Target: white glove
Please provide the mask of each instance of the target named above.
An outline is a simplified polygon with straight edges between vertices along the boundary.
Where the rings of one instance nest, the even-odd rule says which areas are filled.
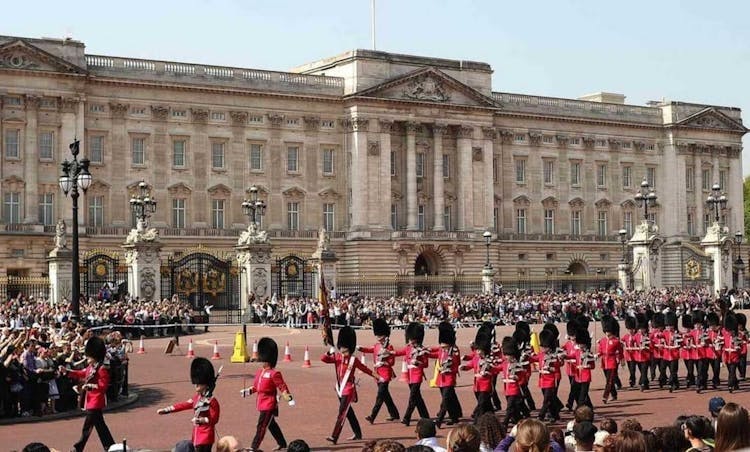
[[[296,405],[296,401],[293,399],[288,402],[288,404],[290,407],[294,407]]]
[[[331,346],[328,352],[328,354],[332,355],[335,354],[336,350],[336,348],[332,346]]]
[[[240,395],[243,397],[245,397],[251,395],[251,388],[245,388],[240,391]]]

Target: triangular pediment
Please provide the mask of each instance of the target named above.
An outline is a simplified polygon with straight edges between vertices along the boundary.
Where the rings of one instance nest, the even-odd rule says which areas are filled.
[[[231,195],[231,189],[223,183],[219,183],[207,189],[208,193],[215,196],[227,196]]]
[[[400,76],[364,90],[351,94],[349,98],[374,98],[408,102],[433,103],[488,108],[500,108],[499,103],[469,86],[433,67],[426,67],[404,75]]]
[[[282,193],[285,197],[292,198],[303,198],[306,194],[305,190],[297,186],[293,186],[283,191]]]
[[[725,131],[742,133],[746,133],[748,130],[742,123],[730,117],[713,107],[708,107],[676,123],[677,126],[692,128]]]
[[[22,39],[19,39],[0,46],[0,69],[26,70],[52,72],[84,75],[87,72],[82,68],[35,46]]]
[[[167,191],[172,195],[181,194],[189,194],[193,191],[188,185],[183,182],[178,182],[167,187]]]

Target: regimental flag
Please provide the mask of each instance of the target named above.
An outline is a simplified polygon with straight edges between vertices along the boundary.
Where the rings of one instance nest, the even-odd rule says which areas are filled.
[[[328,291],[325,284],[325,280],[322,265],[320,268],[320,279],[319,302],[321,306],[320,325],[321,332],[324,344],[333,347],[334,345],[331,321],[329,311]]]

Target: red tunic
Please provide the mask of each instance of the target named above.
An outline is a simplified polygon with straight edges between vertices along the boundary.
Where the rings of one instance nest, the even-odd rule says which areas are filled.
[[[575,382],[580,383],[587,383],[591,382],[591,372],[595,367],[595,360],[596,359],[591,359],[584,365],[582,358],[585,352],[579,348],[574,351],[574,354],[571,356],[567,356],[568,359],[575,359],[575,364],[577,372],[574,377]],[[588,355],[593,358],[593,355]]]
[[[357,395],[355,384],[355,374],[357,369],[374,378],[375,374],[358,359],[352,355],[346,358],[338,352],[333,355],[325,354],[321,356],[321,361],[334,364],[336,369],[337,379],[339,386],[343,385],[339,392],[341,396],[349,395],[353,395],[355,400]]]
[[[110,379],[109,372],[104,366],[100,366],[95,376],[89,380],[89,384],[95,384],[97,388],[87,390],[85,398],[85,404],[84,408],[87,410],[102,410],[106,404],[106,394]],[[66,373],[71,379],[85,381],[88,377],[94,373],[95,365],[90,365],[82,370],[71,370]]]
[[[386,348],[381,343],[377,342],[373,347],[360,347],[360,351],[364,353],[373,353],[373,361],[375,364],[375,370],[379,376],[383,381],[388,382],[395,376],[393,368],[395,364],[395,356],[393,346],[389,344]],[[388,356],[381,358],[381,353],[384,349],[388,352],[383,354]]]
[[[503,377],[504,391],[506,396],[519,396],[521,393],[518,372],[522,372],[519,370],[514,374],[510,372],[510,368],[516,363],[512,363],[508,361],[504,361],[500,366]]]
[[[739,363],[740,356],[740,352],[742,345],[739,337],[735,337],[728,331],[724,331],[723,337],[724,339],[724,346],[722,352],[722,359],[725,364],[735,364]]]
[[[215,425],[219,422],[220,412],[220,407],[216,398],[212,397],[209,403],[209,410],[199,413],[199,417],[207,417],[208,423],[204,424],[194,425],[193,432],[193,443],[196,445],[212,445],[215,441]],[[184,402],[177,403],[172,407],[174,412],[192,409],[197,405],[202,397],[196,393],[192,398]]]
[[[622,345],[619,338],[615,337],[609,338],[605,336],[599,340],[597,353],[601,356],[601,368],[607,370],[616,369],[622,359],[623,354]]]
[[[702,359],[706,357],[706,346],[703,344],[701,344],[702,338],[705,330],[697,328],[690,331],[691,340],[693,344],[693,348],[691,350],[691,359],[697,360],[698,359]],[[709,343],[708,339],[708,335],[706,332],[706,344]]]
[[[252,392],[257,394],[257,401],[256,406],[259,411],[272,411],[278,409],[277,396],[277,391],[284,393],[290,392],[285,382],[281,373],[275,369],[266,369],[260,368],[256,374],[252,386]]]
[[[645,347],[646,339],[650,341],[650,337],[647,332],[640,330],[635,334],[635,344],[639,349],[635,355],[635,360],[640,363],[645,362],[649,362],[651,359],[651,346]]]
[[[554,388],[557,383],[557,377],[561,364],[560,360],[556,357],[548,363],[551,368],[545,368],[545,359],[548,353],[540,349],[540,352],[531,356],[530,361],[538,364],[539,368],[539,382],[538,380],[539,387],[543,389]]]
[[[462,366],[462,369],[473,371],[474,376],[473,387],[473,392],[491,392],[492,388],[492,376],[498,374],[502,370],[498,367],[492,365],[491,357],[484,365],[484,369],[482,368],[484,359],[480,357],[479,354],[475,353],[471,360],[470,364]]]
[[[623,336],[621,340],[623,347],[623,357],[626,362],[637,361],[637,356],[639,353],[639,346],[636,345],[636,337],[637,333],[628,333]]]
[[[436,382],[438,387],[448,387],[455,386],[459,369],[461,358],[458,347],[454,346],[446,348],[439,347],[431,352],[429,357],[438,360],[438,364],[440,367]],[[443,368],[448,358],[451,358],[450,366],[446,368]]]
[[[694,337],[691,329],[682,333],[682,346],[680,349],[680,358],[684,360],[692,360],[695,349]]]
[[[576,348],[576,343],[572,340],[568,340],[562,347],[565,352],[566,356],[572,356]],[[576,373],[575,364],[572,359],[566,359],[566,364],[565,366],[567,376],[574,376]]]
[[[680,343],[681,339],[679,333],[671,329],[667,329],[663,332],[662,339],[662,359],[668,361],[674,361],[679,360],[680,354]]]
[[[704,348],[705,352],[705,357],[709,359],[715,359],[721,357],[720,352],[722,347],[719,343],[719,339],[722,335],[722,332],[719,330],[709,329],[708,336],[709,340],[708,342],[708,346]],[[719,346],[718,354],[716,347]]]
[[[651,352],[651,354],[654,359],[662,359],[662,351],[661,344],[662,346],[663,335],[662,331],[657,330],[653,330],[649,333]]]
[[[424,373],[424,369],[428,367],[429,361],[429,350],[423,347],[419,354],[412,355],[413,345],[408,345],[402,349],[395,352],[395,356],[404,356],[406,361],[408,372],[408,384],[421,383],[425,378]]]

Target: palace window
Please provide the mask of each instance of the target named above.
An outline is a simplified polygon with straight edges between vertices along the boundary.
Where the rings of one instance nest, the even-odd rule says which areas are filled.
[[[451,206],[444,206],[443,220],[445,229],[447,231],[451,231],[452,229],[452,225]]]
[[[425,155],[422,153],[416,153],[415,158],[416,156],[416,167],[415,169],[416,173],[416,177],[420,178],[424,177],[424,165]]]
[[[544,234],[551,235],[555,233],[555,211],[552,209],[544,209]]]
[[[211,119],[213,120],[220,121],[224,121],[226,118],[226,116],[224,112],[211,112]]]
[[[526,161],[525,159],[515,159],[515,177],[516,183],[520,184],[525,183],[525,179]]]
[[[186,149],[186,140],[173,140],[173,166],[177,168],[184,168],[186,165],[185,153]]]
[[[335,204],[331,203],[323,203],[323,226],[327,231],[331,231],[335,230]]]
[[[515,134],[514,140],[519,143],[524,142],[525,142],[525,135],[523,134]]]
[[[608,236],[608,213],[605,211],[599,211],[597,221],[597,232],[599,236]]]
[[[623,230],[624,228],[627,232],[627,236],[631,236],[633,232],[633,213],[629,211],[625,211],[624,213],[623,211]]]
[[[9,129],[5,131],[5,157],[9,159],[20,159],[20,129]]]
[[[54,193],[44,193],[39,195],[38,211],[39,217],[39,222],[44,225],[51,225],[55,223],[54,212]]]
[[[224,169],[225,161],[225,147],[223,142],[212,142],[212,168],[217,169]]]
[[[263,171],[263,148],[261,144],[252,143],[254,144],[250,144],[250,167],[251,171]]]
[[[42,160],[53,160],[54,144],[54,133],[51,131],[43,131],[39,133],[38,141],[39,145],[39,158]]]
[[[497,158],[493,158],[493,182],[495,182],[496,183],[499,179],[499,159]]]
[[[631,149],[631,141],[627,141],[627,140],[621,143],[622,148],[625,149]]]
[[[607,183],[607,165],[605,164],[598,164],[597,167],[597,187],[602,188],[606,187]]]
[[[16,224],[20,223],[21,219],[21,213],[20,192],[8,192],[4,194],[4,208],[3,217],[5,222],[11,224]]]
[[[171,111],[173,119],[174,118],[186,118],[187,116],[187,111],[185,110],[173,110]]]
[[[516,232],[519,234],[525,234],[527,229],[526,228],[526,209],[516,209]]]
[[[720,170],[719,173],[719,185],[722,192],[725,192],[727,189],[727,171],[725,170]]]
[[[581,222],[582,212],[579,210],[572,210],[571,213],[571,235],[581,235]]]
[[[443,166],[442,168],[443,178],[446,179],[450,178],[450,155],[448,154],[444,154],[442,156],[442,160]]]
[[[580,186],[581,178],[580,179],[581,171],[581,166],[580,162],[571,162],[570,167],[570,180],[572,186]]]
[[[224,229],[225,199],[213,199],[211,209],[212,228],[217,229]]]
[[[334,175],[334,150],[330,148],[324,148],[322,155],[322,170],[324,175]]]
[[[690,191],[694,190],[694,186],[695,186],[694,182],[695,174],[695,170],[693,166],[687,166],[686,169],[686,190]]]
[[[91,163],[99,164],[103,163],[104,140],[104,136],[99,135],[89,136],[89,156]]]
[[[631,188],[632,186],[632,167],[630,166],[623,166],[622,169],[622,184],[623,188]]]
[[[176,198],[172,200],[172,228],[186,228],[186,199],[182,198]]]
[[[607,143],[606,144],[606,140],[601,139],[597,139],[595,143],[596,147],[606,147]]]
[[[706,233],[712,221],[712,217],[711,214],[704,214],[703,223],[703,229],[704,233]]]
[[[573,137],[569,139],[569,142],[571,145],[578,146],[581,144],[581,140],[580,137]]]
[[[335,124],[333,120],[321,120],[321,128],[332,129],[335,127]]]
[[[543,143],[548,144],[553,144],[554,140],[554,137],[550,135],[544,135],[542,139]]]
[[[493,211],[493,222],[494,228],[496,232],[500,232],[500,221],[499,208],[494,206]]]
[[[646,179],[652,189],[657,187],[656,186],[656,168],[652,167],[647,167],[646,170]]]
[[[287,229],[291,231],[299,230],[299,202],[287,202]]]
[[[396,157],[397,155],[395,151],[391,151],[390,156],[390,172],[392,177],[397,175],[396,174],[396,166],[397,168],[396,161]]]
[[[88,223],[90,227],[101,227],[104,225],[103,196],[89,196],[88,208],[89,214]]]
[[[134,137],[131,142],[132,164],[135,165],[145,165],[145,139],[141,137]]]
[[[393,230],[399,229],[398,228],[398,224],[397,205],[395,204],[391,204],[391,226]]]
[[[711,181],[710,170],[708,169],[702,169],[701,174],[702,184],[702,190],[703,190],[707,191],[711,189],[711,185],[712,185]]]
[[[287,172],[298,172],[299,170],[298,166],[299,150],[299,146],[288,146],[287,149]]]
[[[262,124],[263,122],[263,116],[252,115],[248,117],[248,122],[252,124]]]
[[[425,206],[423,205],[418,205],[417,221],[418,223],[418,230],[425,230],[425,224],[426,226],[425,217]]]
[[[554,184],[554,168],[555,170],[554,160],[547,160],[549,159],[543,161],[543,175],[545,184]]]
[[[687,232],[689,236],[693,236],[697,234],[695,234],[694,215],[693,213],[692,213],[687,213]]]

